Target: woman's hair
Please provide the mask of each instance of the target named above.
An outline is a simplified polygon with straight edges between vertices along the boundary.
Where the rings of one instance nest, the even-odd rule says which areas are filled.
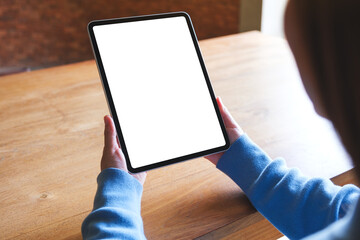
[[[359,178],[360,176],[360,0],[292,0],[293,7],[298,21],[299,30],[302,35],[307,50],[310,57],[315,76],[315,83],[318,88],[321,100],[328,118],[332,121],[339,134],[346,149],[351,156],[356,168]]]

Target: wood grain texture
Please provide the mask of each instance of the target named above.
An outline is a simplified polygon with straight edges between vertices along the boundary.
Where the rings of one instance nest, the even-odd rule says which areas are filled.
[[[96,181],[103,144],[103,125],[102,118],[108,111],[95,63],[89,61],[80,63],[9,76],[0,78],[0,216],[7,216],[0,218],[0,239],[81,239],[80,227],[83,219],[90,212],[96,188]],[[331,178],[349,170],[351,164],[330,124],[316,115],[302,88],[292,56],[284,40],[265,36],[257,32],[251,32],[201,41],[200,45],[216,95],[220,95],[232,114],[252,139],[273,157],[283,156],[290,167],[299,167],[306,175]],[[142,211],[146,236],[150,239],[212,239],[226,238],[247,239],[260,239],[264,236],[282,236],[258,214],[241,191],[232,181],[203,158],[189,161],[150,171],[144,187]],[[354,182],[352,174],[337,178],[339,182]]]
[[[263,217],[258,211],[254,213],[249,215],[225,226],[208,233],[195,239],[200,240],[204,240],[227,239],[240,239],[238,240],[247,239],[272,240],[284,236],[280,232]]]

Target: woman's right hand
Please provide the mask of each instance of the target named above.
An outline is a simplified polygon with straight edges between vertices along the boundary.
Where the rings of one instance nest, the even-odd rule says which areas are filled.
[[[243,130],[241,128],[236,122],[233,118],[228,110],[223,104],[220,97],[216,98],[218,104],[221,115],[223,119],[228,136],[231,144],[237,140],[240,136],[244,134]],[[210,155],[206,156],[205,158],[212,162],[213,164],[217,165],[218,162],[221,157],[224,153],[225,152],[219,152],[221,153],[217,153]]]
[[[117,168],[129,173],[131,175],[136,179],[143,185],[145,181],[147,173],[145,172],[134,174],[128,172],[126,163],[124,155],[118,141],[115,126],[112,117],[107,114],[104,118],[105,127],[104,134],[104,144],[103,155],[101,161],[101,170],[109,168]]]

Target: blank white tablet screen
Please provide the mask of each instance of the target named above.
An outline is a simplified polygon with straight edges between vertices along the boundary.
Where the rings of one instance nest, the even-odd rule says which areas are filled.
[[[185,17],[180,16],[168,18],[95,26],[93,29],[121,129],[132,167],[136,168],[226,145],[225,141],[211,98],[205,79],[191,36]]]

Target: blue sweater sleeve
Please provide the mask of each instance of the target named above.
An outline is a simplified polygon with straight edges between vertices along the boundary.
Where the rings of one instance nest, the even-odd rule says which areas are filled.
[[[110,168],[102,171],[97,178],[98,188],[95,197],[93,211],[87,216],[82,225],[82,233],[83,239],[145,239],[142,220],[140,212],[141,208],[142,185],[133,177],[121,169]]]
[[[249,139],[247,135],[243,135],[233,143],[229,150],[223,154],[216,167],[225,173],[243,190],[257,210],[263,215],[277,228],[290,239],[299,239],[326,227],[331,223],[344,216],[350,207],[356,203],[360,193],[359,189],[353,185],[337,186],[327,179],[305,177],[296,169],[290,169],[286,167],[284,160],[280,159],[271,160],[262,150]]]

